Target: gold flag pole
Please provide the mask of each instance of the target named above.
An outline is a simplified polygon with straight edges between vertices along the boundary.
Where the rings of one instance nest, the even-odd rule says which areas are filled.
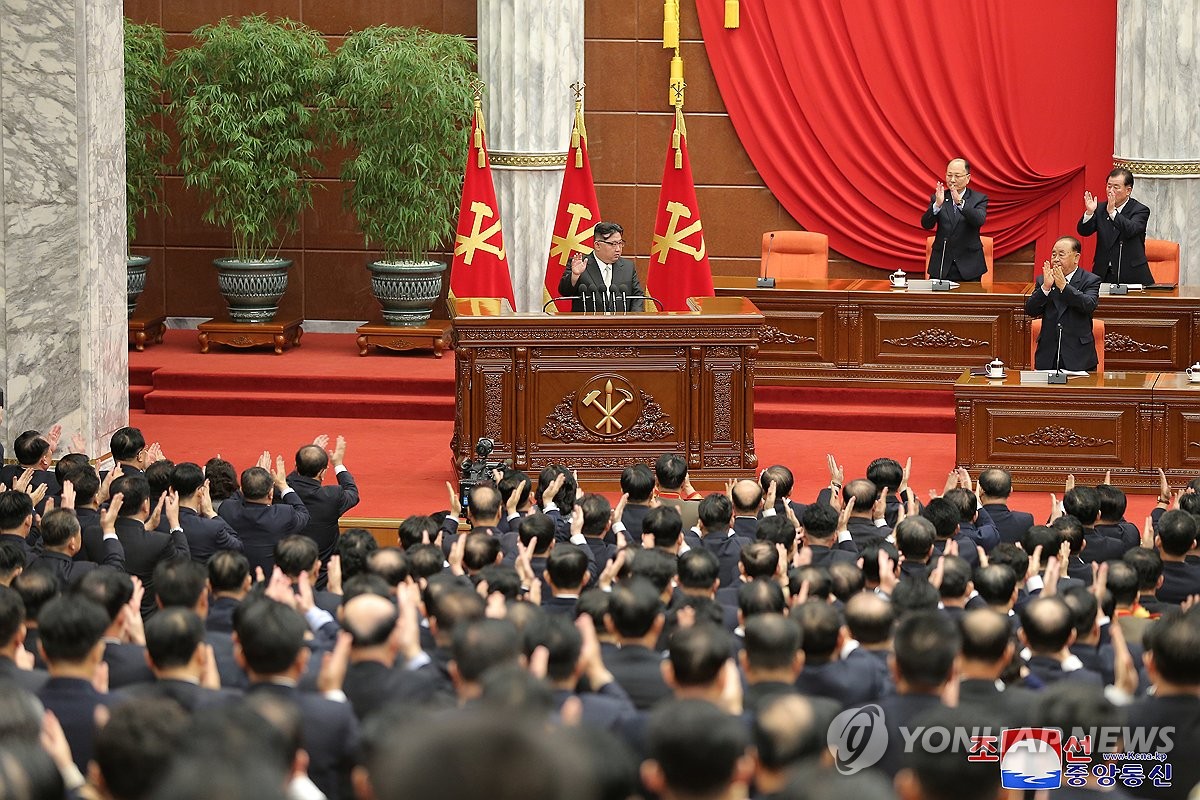
[[[582,108],[583,94],[586,84],[582,82],[576,82],[569,85],[575,95],[575,116],[571,134],[571,147],[575,152],[575,168],[580,170],[583,166],[583,155],[580,145],[581,141],[586,144],[587,137]]]
[[[686,137],[686,129],[683,115],[684,95],[686,83],[681,80],[672,84],[671,88],[674,96],[675,116],[676,114],[675,126],[672,137],[672,147],[675,151],[675,169],[682,169],[682,150],[681,137]]]
[[[477,167],[482,170],[486,165],[483,141],[485,133],[482,109],[482,99],[485,85],[479,78],[472,81],[471,88],[474,98],[474,105],[475,125],[473,146],[476,151],[477,161]]]

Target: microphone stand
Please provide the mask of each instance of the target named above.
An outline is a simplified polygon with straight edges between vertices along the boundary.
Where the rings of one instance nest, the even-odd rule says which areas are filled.
[[[945,279],[944,262],[948,243],[948,239],[943,240],[943,249],[939,266],[939,277],[931,282],[931,287],[932,291],[947,291],[951,290],[951,282]]]
[[[1061,347],[1063,331],[1062,323],[1058,323],[1058,337],[1055,362],[1055,372],[1047,375],[1047,384],[1067,384],[1067,378],[1061,367]]]
[[[1121,263],[1123,259],[1123,240],[1119,242],[1119,250],[1116,275],[1116,283],[1110,285],[1109,292],[1110,295],[1127,295],[1129,290],[1128,286],[1121,283],[1120,278]]]
[[[776,233],[772,232],[769,235],[769,241],[768,252],[760,271],[760,275],[756,284],[756,288],[775,288],[776,283],[774,277],[767,277],[767,270],[769,266],[769,262],[773,249],[773,244]]]

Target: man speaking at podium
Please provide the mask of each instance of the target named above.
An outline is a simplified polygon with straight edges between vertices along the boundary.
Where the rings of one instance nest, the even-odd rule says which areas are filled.
[[[1034,359],[1034,370],[1095,371],[1098,365],[1097,347],[1104,344],[1095,342],[1092,327],[1093,313],[1098,304],[1100,277],[1078,267],[1081,251],[1080,241],[1066,235],[1055,242],[1050,261],[1044,262],[1043,275],[1037,278],[1035,288],[1025,304],[1026,313],[1031,317],[1043,319]],[[1059,352],[1059,328],[1061,327],[1061,356],[1056,364],[1056,356]]]
[[[608,222],[596,223],[594,231],[594,251],[585,258],[579,252],[573,255],[559,283],[558,292],[561,297],[574,297],[571,311],[643,311],[642,291],[634,263],[621,257],[624,245],[623,229],[619,224]]]
[[[946,171],[946,183],[937,182],[933,196],[921,220],[922,228],[937,229],[927,269],[930,279],[960,282],[979,282],[987,269],[980,232],[986,219],[988,196],[967,188],[970,178],[969,164],[964,158],[955,158],[948,163]]]

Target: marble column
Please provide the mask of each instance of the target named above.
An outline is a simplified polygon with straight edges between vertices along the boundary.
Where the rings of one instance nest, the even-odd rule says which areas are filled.
[[[128,422],[127,332],[125,294],[125,215],[123,88],[123,12],[121,0],[0,0],[0,359],[6,416],[0,435],[10,446],[15,434],[28,429],[46,430],[56,423],[63,425],[62,455],[73,432],[81,432],[92,454],[106,453],[109,434]]]
[[[1181,283],[1200,284],[1200,229],[1194,224],[1200,213],[1200,106],[1196,94],[1200,78],[1200,6],[1194,0],[1118,0],[1114,163],[1129,169],[1135,176],[1134,196],[1152,209],[1147,236],[1181,243]]]
[[[478,0],[478,46],[480,75],[486,86],[484,102],[491,162],[518,311],[541,310],[545,271],[574,112],[574,97],[569,84],[583,80],[584,0],[559,0],[550,4],[540,0]]]

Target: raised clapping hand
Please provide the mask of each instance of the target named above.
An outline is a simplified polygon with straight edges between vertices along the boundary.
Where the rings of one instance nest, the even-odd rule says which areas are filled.
[[[1097,209],[1098,205],[1097,197],[1089,191],[1085,191],[1083,196],[1085,207],[1085,212],[1089,215],[1094,215]]]
[[[935,205],[940,208],[944,203],[945,199],[945,186],[941,180],[936,182],[934,193],[935,201]]]
[[[586,263],[582,254],[577,252],[571,256],[569,263],[570,265],[572,285],[576,284],[586,268]]]

